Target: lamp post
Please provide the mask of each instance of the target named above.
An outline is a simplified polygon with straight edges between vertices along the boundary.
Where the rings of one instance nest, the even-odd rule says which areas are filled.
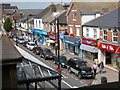
[[[58,42],[57,46],[58,50],[58,55],[57,53],[58,57],[58,67],[60,67],[60,49],[59,36],[59,19],[56,19],[57,29],[57,42]],[[60,77],[58,83],[59,88],[57,89],[61,90],[61,78],[62,77]],[[59,75],[61,76],[61,72],[60,70]]]

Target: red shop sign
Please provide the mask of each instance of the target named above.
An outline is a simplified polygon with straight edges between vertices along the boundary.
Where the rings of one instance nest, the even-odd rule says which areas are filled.
[[[98,42],[98,48],[101,49],[106,50],[111,52],[115,52],[118,46],[105,43],[102,43]]]
[[[82,38],[82,44],[85,44],[91,46],[97,47],[97,40],[90,39],[84,38]]]
[[[57,33],[51,32],[49,32],[48,35],[55,36],[56,35],[57,37]]]

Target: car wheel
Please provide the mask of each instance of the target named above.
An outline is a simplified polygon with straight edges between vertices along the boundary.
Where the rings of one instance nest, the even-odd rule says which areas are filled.
[[[78,74],[78,78],[82,79],[80,78],[82,78],[82,74],[80,73]]]
[[[45,61],[46,59],[48,58],[44,56]]]
[[[68,68],[69,73],[72,73],[71,68]]]

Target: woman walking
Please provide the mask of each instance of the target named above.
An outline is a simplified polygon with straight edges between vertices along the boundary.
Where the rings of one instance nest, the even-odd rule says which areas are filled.
[[[92,69],[93,67],[94,74],[94,78],[96,75],[97,67],[98,67],[96,63],[94,63]]]

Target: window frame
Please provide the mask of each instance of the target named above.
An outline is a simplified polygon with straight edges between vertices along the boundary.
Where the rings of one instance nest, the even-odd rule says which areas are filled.
[[[105,28],[103,30],[103,40],[107,41],[107,34],[108,30],[109,29]],[[106,29],[106,35],[104,32]],[[106,40],[105,38],[106,36]]]

